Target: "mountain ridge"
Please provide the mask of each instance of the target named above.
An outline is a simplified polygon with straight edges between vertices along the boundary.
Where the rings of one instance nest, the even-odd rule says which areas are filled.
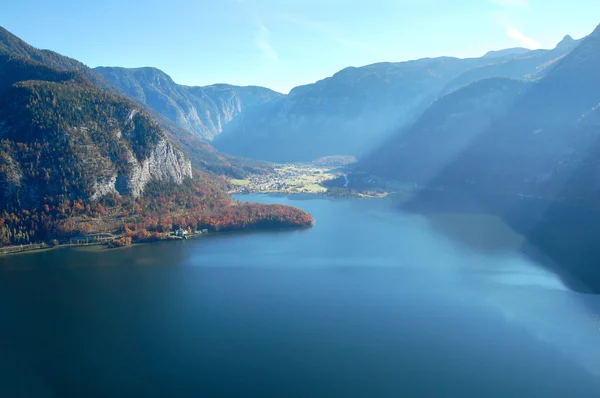
[[[119,90],[113,86],[100,75],[95,72],[84,64],[74,59],[46,49],[38,49],[30,45],[1,26],[0,27],[0,49],[3,49],[9,53],[16,54],[26,57],[61,71],[77,71],[83,74],[92,82],[103,89],[109,92],[120,94]]]
[[[127,93],[140,102],[148,106],[166,117],[173,122],[202,138],[210,141],[223,131],[224,126],[249,107],[277,98],[280,94],[266,88],[255,86],[247,86],[243,87],[224,84],[216,84],[203,87],[179,85],[166,73],[156,68],[150,67],[132,68],[110,67],[98,67],[93,69],[100,74],[107,80]]]
[[[453,149],[451,145],[437,146],[443,136],[450,140],[467,131],[469,126],[486,113],[478,105],[483,93],[474,90],[482,81],[468,85],[449,94],[464,97],[459,123],[452,126],[448,124],[456,111],[452,108],[456,103],[445,104],[450,97],[442,97],[427,112],[439,111],[440,116],[436,118],[427,113],[406,131],[397,132],[393,139],[373,153],[359,169],[395,179],[412,182],[415,176],[410,169],[427,169],[426,161],[418,158],[418,154],[438,150],[438,166],[431,168],[427,175],[414,181],[421,186],[450,187],[531,195],[560,200],[564,199],[591,198],[599,187],[590,180],[586,183],[582,180],[575,185],[568,179],[572,175],[583,175],[580,167],[585,164],[594,169],[596,119],[600,96],[600,26],[568,54],[558,60],[546,76],[508,93],[506,106],[495,108],[501,113],[472,134],[462,147]],[[567,183],[573,188],[567,191],[560,189]],[[417,164],[410,164],[411,155]],[[398,150],[407,155],[406,160]],[[418,150],[415,142],[422,146]],[[414,141],[418,136],[422,141]]]
[[[218,149],[241,156],[278,161],[306,161],[329,155],[352,155],[360,157],[379,145],[392,133],[411,124],[439,97],[463,86],[481,79],[502,76],[527,80],[538,78],[551,69],[556,62],[578,45],[577,40],[553,50],[541,50],[512,53],[499,53],[497,57],[488,57],[464,59],[450,57],[428,58],[397,63],[383,62],[361,67],[349,67],[315,83],[294,88],[288,95],[252,109],[230,124],[213,143]]]
[[[494,50],[490,51],[483,55],[483,58],[494,58],[507,56],[522,55],[527,53],[531,51],[531,50],[526,48],[520,47],[514,47],[516,48],[511,48],[499,50]]]

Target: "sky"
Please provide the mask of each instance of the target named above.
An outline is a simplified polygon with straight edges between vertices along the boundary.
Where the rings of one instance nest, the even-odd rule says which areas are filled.
[[[0,8],[0,25],[36,47],[50,49],[79,60],[90,66],[156,67],[167,73],[180,85],[207,85],[217,83],[264,86],[285,93],[295,86],[311,83],[329,76],[348,66],[361,66],[379,62],[396,62],[427,57],[447,56],[466,57],[482,56],[486,51],[512,47],[553,48],[567,33],[577,39],[589,34],[600,22],[600,0],[579,0],[568,2],[561,0],[169,0],[104,0],[100,1],[70,0],[5,0]]]

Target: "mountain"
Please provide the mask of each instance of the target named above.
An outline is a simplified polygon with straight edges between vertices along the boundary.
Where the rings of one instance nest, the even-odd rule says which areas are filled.
[[[280,95],[270,90],[259,87],[240,87],[225,85],[216,85],[205,87],[190,87],[178,85],[165,73],[155,68],[143,68],[133,69],[110,67],[98,67],[92,71],[105,79],[112,86],[142,106],[159,121],[162,127],[166,129],[170,138],[190,157],[193,167],[220,175],[226,175],[236,178],[244,178],[250,173],[263,173],[271,170],[272,166],[264,162],[241,158],[219,152],[206,141],[222,131],[224,126],[248,107],[265,102]]]
[[[483,57],[486,58],[496,58],[508,56],[516,56],[525,54],[531,51],[531,50],[525,48],[517,47],[518,48],[513,48],[500,50],[496,51],[490,51],[486,53]]]
[[[502,118],[528,88],[531,83],[507,78],[491,78],[478,81],[444,96],[434,102],[414,124],[387,140],[385,144],[363,159],[359,167],[360,171],[406,182],[427,185],[438,173],[449,165],[498,120]]]
[[[452,58],[438,58],[399,63],[381,63],[358,68],[347,68],[326,79],[313,84],[294,88],[287,96],[251,110],[231,124],[213,144],[222,151],[248,157],[280,161],[304,161],[330,155],[359,155],[370,145],[376,143],[389,131],[397,126],[410,122],[422,112],[449,81],[463,71],[478,64],[479,60],[463,60]]]
[[[43,202],[43,196],[62,196],[67,199],[78,197],[100,197],[110,192],[139,197],[147,183],[153,179],[182,183],[184,178],[192,176],[191,164],[184,154],[169,142],[165,133],[154,120],[133,103],[96,87],[79,72],[65,73],[21,57],[0,52],[0,66],[3,72],[0,103],[1,137],[3,141],[2,161],[11,171],[2,175],[13,183],[9,189],[6,185],[0,195],[3,201],[15,200],[25,207],[38,206]],[[20,187],[18,197],[11,195],[17,192],[11,187]]]
[[[573,48],[582,40],[577,40],[573,39],[571,35],[566,35],[558,44],[556,47],[557,49],[566,48]]]
[[[222,151],[242,156],[279,161],[304,161],[330,155],[343,154],[361,156],[383,142],[390,134],[412,123],[440,96],[468,84],[484,78],[497,77],[508,77],[518,79],[529,79],[572,50],[578,44],[575,42],[553,50],[523,51],[513,49],[473,59],[438,58],[396,63],[381,63],[358,68],[347,68],[328,78],[313,84],[295,88],[286,96],[251,109],[226,127],[223,133],[214,141],[214,145]]]
[[[260,87],[240,87],[222,84],[204,87],[190,87],[176,84],[167,74],[155,68],[138,68],[132,69],[112,67],[99,67],[94,69],[107,80],[127,93],[137,101],[146,105],[178,125],[202,138],[210,141],[223,131],[226,125],[243,112],[252,107],[266,103],[282,95],[268,89]]]
[[[473,68],[464,72],[453,80],[442,90],[442,94],[445,94],[471,83],[481,79],[497,77],[506,77],[514,79],[530,80],[534,80],[543,76],[550,71],[555,64],[579,45],[580,40],[574,40],[570,36],[566,36],[553,50],[538,50],[521,52],[517,49],[513,49],[505,51],[492,52],[493,62]],[[484,58],[490,58],[489,52]]]
[[[135,90],[128,91],[111,82],[101,74],[78,61],[49,50],[40,50],[28,44],[0,26],[0,50],[8,54],[19,55],[27,59],[38,62],[59,71],[79,72],[92,82],[96,86],[108,92],[125,96],[136,102],[152,116],[167,132],[169,136],[190,158],[194,167],[213,173],[230,175],[237,178],[241,178],[249,173],[261,173],[270,168],[270,166],[262,162],[253,161],[219,153],[210,144],[198,137],[190,130],[179,125],[146,104],[146,99],[137,95]],[[248,88],[247,93],[254,93],[253,88]],[[218,91],[220,86],[216,86],[214,90]],[[255,97],[260,97],[261,91]],[[222,109],[227,108],[223,104]]]
[[[123,96],[115,94],[94,83],[76,61],[71,71],[63,63],[60,69],[54,67],[59,55],[52,55],[47,63],[37,61],[29,47],[23,45],[13,52],[8,46],[0,48],[0,245],[29,243],[99,232],[119,233],[123,236],[115,244],[125,244],[135,240],[166,239],[166,233],[175,228],[222,230],[310,225],[313,219],[306,213],[289,207],[240,204],[231,200],[227,194],[227,182],[218,176],[193,170],[191,160],[170,139],[171,134],[139,104]],[[18,50],[22,47],[28,49],[27,54]]]
[[[598,139],[597,110],[600,103],[600,26],[567,56],[560,60],[544,78],[532,85],[514,104],[507,113],[475,140],[470,147],[449,166],[438,178],[449,183],[463,183],[467,180],[481,189],[491,189],[535,195],[555,199],[584,200],[593,201],[599,187],[595,180],[594,171],[598,166]]]
[[[79,71],[97,86],[107,91],[119,94],[119,90],[100,75],[82,63],[78,61],[49,50],[42,50],[35,48],[0,26],[0,50],[4,50],[7,53],[18,55],[41,63],[59,71]]]
[[[595,175],[600,168],[600,150],[598,141],[600,93],[600,26],[567,55],[558,60],[543,78],[530,82],[496,78],[481,80],[454,91],[442,97],[431,106],[418,121],[403,131],[399,131],[387,142],[363,161],[358,170],[406,182],[414,182],[421,186],[445,187],[538,196],[550,199],[592,201],[600,191]]]

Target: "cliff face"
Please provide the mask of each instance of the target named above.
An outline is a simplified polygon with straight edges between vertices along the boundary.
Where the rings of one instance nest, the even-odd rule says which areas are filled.
[[[38,206],[48,198],[66,199],[85,198],[99,199],[109,193],[139,197],[150,180],[179,183],[193,175],[190,160],[167,139],[165,131],[139,106],[123,98],[95,88],[82,74],[68,75],[20,56],[0,53],[0,66],[11,66],[3,69],[4,90],[0,90],[0,196],[8,202],[14,201],[23,206]]]
[[[135,197],[141,196],[145,187],[150,180],[166,181],[181,184],[185,178],[192,178],[192,168],[191,163],[180,150],[174,148],[172,144],[163,139],[152,149],[148,157],[140,162],[131,154],[129,162],[130,167],[130,171],[126,177],[126,191],[123,193],[129,193]]]
[[[152,180],[181,184],[187,178],[192,178],[192,168],[191,163],[187,157],[179,150],[166,140],[162,140],[152,149],[148,158],[140,161],[130,152],[128,154],[128,166],[125,173],[119,174],[113,168],[105,170],[105,174],[109,174],[114,173],[110,177],[98,179],[92,189],[91,199],[98,199],[110,193],[116,193],[122,195],[130,195],[136,198],[142,195],[147,184]]]
[[[18,164],[8,153],[0,152],[0,170],[5,171],[0,174],[0,197],[9,196],[14,195],[16,188],[20,186],[23,175],[23,172]]]
[[[212,140],[223,131],[226,125],[248,109],[280,97],[280,94],[268,89],[260,87],[240,87],[222,84],[204,87],[190,87],[176,84],[167,74],[155,68],[140,68],[98,67],[93,70],[100,74],[114,85],[118,87],[140,103],[146,105],[179,126],[192,132],[203,139]]]

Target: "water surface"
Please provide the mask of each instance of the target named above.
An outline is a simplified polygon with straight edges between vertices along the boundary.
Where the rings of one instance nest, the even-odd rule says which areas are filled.
[[[317,220],[314,229],[226,234],[186,241],[152,244],[107,251],[60,250],[0,258],[0,389],[0,396],[73,397],[141,396],[372,397],[598,397],[600,386],[600,300],[594,296],[571,292],[557,276],[526,259],[516,249],[524,238],[496,219],[447,214],[445,219],[466,226],[455,230],[477,244],[463,245],[432,228],[430,219],[399,212],[390,200],[341,200],[292,198],[254,195],[242,199],[295,205],[310,211]]]

